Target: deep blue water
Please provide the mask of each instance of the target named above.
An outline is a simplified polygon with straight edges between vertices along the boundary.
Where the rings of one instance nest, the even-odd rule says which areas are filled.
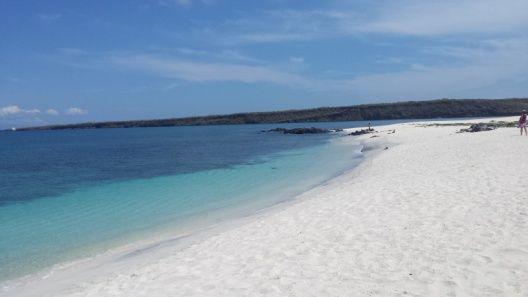
[[[158,229],[182,224],[189,218],[246,204],[264,207],[289,198],[334,176],[358,162],[358,148],[339,142],[340,134],[304,135],[289,135],[259,132],[276,126],[287,127],[312,126],[334,128],[342,128],[365,125],[364,122],[336,123],[146,128],[20,132],[0,132],[0,280],[11,278],[34,272],[60,262],[88,256],[131,240]]]
[[[254,162],[253,157],[283,150],[305,147],[323,142],[328,137],[320,135],[305,138],[301,142],[299,137],[279,137],[275,134],[258,132],[267,126],[211,126],[209,127],[182,127],[84,130],[44,131],[0,134],[0,158],[1,162],[0,167],[0,204],[12,202],[21,202],[59,194],[85,184],[195,172],[208,169],[228,167],[239,163]]]

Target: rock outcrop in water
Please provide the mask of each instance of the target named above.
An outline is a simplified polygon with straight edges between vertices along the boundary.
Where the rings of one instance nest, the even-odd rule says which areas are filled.
[[[285,134],[318,134],[343,131],[341,130],[343,129],[328,129],[322,128],[311,127],[307,128],[294,128],[290,129],[282,128],[276,128],[268,130],[264,130],[261,132],[279,132]]]
[[[376,132],[374,131],[376,130],[370,128],[368,129],[363,129],[354,131],[348,134],[350,136],[356,136],[372,133]]]

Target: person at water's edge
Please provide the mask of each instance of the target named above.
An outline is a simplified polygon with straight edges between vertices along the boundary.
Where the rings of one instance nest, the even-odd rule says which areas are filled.
[[[521,137],[523,134],[523,129],[525,134],[527,136],[528,136],[527,127],[526,129],[527,121],[527,115],[526,110],[523,110],[520,118],[519,119],[519,125]]]

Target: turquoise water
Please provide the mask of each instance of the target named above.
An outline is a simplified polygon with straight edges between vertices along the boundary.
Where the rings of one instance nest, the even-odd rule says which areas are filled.
[[[239,127],[166,128],[157,131],[150,129],[100,131],[71,131],[54,135],[28,134],[12,142],[17,144],[21,152],[28,146],[35,160],[27,152],[25,161],[17,162],[28,168],[12,170],[17,161],[5,162],[0,172],[3,178],[0,184],[4,194],[0,210],[0,279],[5,280],[35,272],[62,262],[94,255],[104,250],[182,225],[191,220],[207,222],[208,213],[232,214],[229,210],[240,208],[247,213],[288,199],[335,176],[357,164],[360,159],[359,146],[352,145],[339,135],[289,136],[278,134],[259,134],[262,125]],[[140,159],[142,153],[134,152],[136,146],[149,148],[159,146]],[[40,145],[30,142],[34,137],[46,139]],[[121,143],[115,133],[129,133]],[[53,155],[52,150],[61,152],[46,160],[43,152]],[[106,151],[109,147],[119,148],[116,153]],[[210,145],[206,148],[196,148],[197,143]],[[36,164],[43,161],[48,167]],[[79,176],[64,177],[67,173]],[[229,132],[228,137],[219,132]],[[133,158],[129,158],[131,154],[138,154]],[[196,132],[202,133],[198,138]]]

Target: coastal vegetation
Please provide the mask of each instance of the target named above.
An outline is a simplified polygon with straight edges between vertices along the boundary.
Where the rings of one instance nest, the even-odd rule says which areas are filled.
[[[239,113],[224,115],[215,115],[165,119],[95,122],[22,128],[18,131],[29,130],[83,129],[112,128],[153,127],[212,125],[255,124],[310,122],[325,122],[371,120],[418,119],[473,117],[509,116],[517,114],[523,109],[528,109],[528,98],[511,98],[509,99],[445,99],[425,101],[414,101],[334,107],[324,107],[309,109],[262,112]]]

